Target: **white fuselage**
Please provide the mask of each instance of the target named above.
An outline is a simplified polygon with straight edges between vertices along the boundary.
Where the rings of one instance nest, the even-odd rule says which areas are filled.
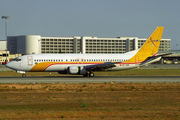
[[[62,71],[66,71],[69,66],[81,66],[81,67],[89,65],[100,64],[107,62],[118,62],[118,63],[114,65],[117,67],[110,68],[106,70],[119,70],[130,69],[136,67],[138,67],[139,63],[133,63],[127,64],[129,63],[124,63],[124,61],[128,61],[134,54],[132,54],[129,52],[130,53],[120,54],[36,54],[21,56],[12,61],[7,64],[8,67],[17,71],[23,71],[30,72],[37,71],[41,72],[42,71],[49,72],[58,71],[56,72]],[[133,51],[134,53],[137,51]]]

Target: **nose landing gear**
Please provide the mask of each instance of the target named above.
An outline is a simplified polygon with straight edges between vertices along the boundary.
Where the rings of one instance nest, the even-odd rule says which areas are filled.
[[[22,75],[22,77],[26,77],[25,71],[17,71],[17,73],[21,73]]]
[[[26,74],[22,74],[22,77],[26,77]]]

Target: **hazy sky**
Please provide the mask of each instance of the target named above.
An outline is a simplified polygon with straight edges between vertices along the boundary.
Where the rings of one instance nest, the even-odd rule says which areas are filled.
[[[8,36],[27,35],[40,35],[44,37],[56,36],[59,37],[85,36],[108,37],[131,37],[148,38],[150,34],[154,31],[157,26],[164,26],[164,32],[162,38],[169,38],[172,40],[171,45],[172,49],[180,49],[180,0],[0,0],[0,15],[2,16],[6,15],[12,17],[8,21]],[[5,22],[2,18],[0,21],[0,40],[5,40]]]

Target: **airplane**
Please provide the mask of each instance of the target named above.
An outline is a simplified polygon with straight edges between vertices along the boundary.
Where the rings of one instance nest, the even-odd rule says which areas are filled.
[[[62,74],[83,75],[85,77],[93,77],[94,75],[93,71],[115,71],[131,69],[146,65],[155,62],[160,61],[161,57],[169,54],[158,55],[158,51],[164,27],[160,26],[159,25],[146,41],[141,48],[122,54],[80,54],[82,53],[76,54],[34,54],[21,56],[16,58],[10,62],[6,64],[6,67],[17,71],[17,73],[22,73],[22,77],[26,77],[26,72],[57,72],[60,74]]]

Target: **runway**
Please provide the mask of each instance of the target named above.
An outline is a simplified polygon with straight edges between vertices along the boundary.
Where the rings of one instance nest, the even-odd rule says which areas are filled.
[[[145,83],[149,82],[154,83],[180,83],[180,76],[100,76],[90,77],[72,76],[45,76],[41,77],[24,77],[26,78],[20,77],[0,77],[0,83],[20,83],[105,83],[109,82],[124,83]]]

